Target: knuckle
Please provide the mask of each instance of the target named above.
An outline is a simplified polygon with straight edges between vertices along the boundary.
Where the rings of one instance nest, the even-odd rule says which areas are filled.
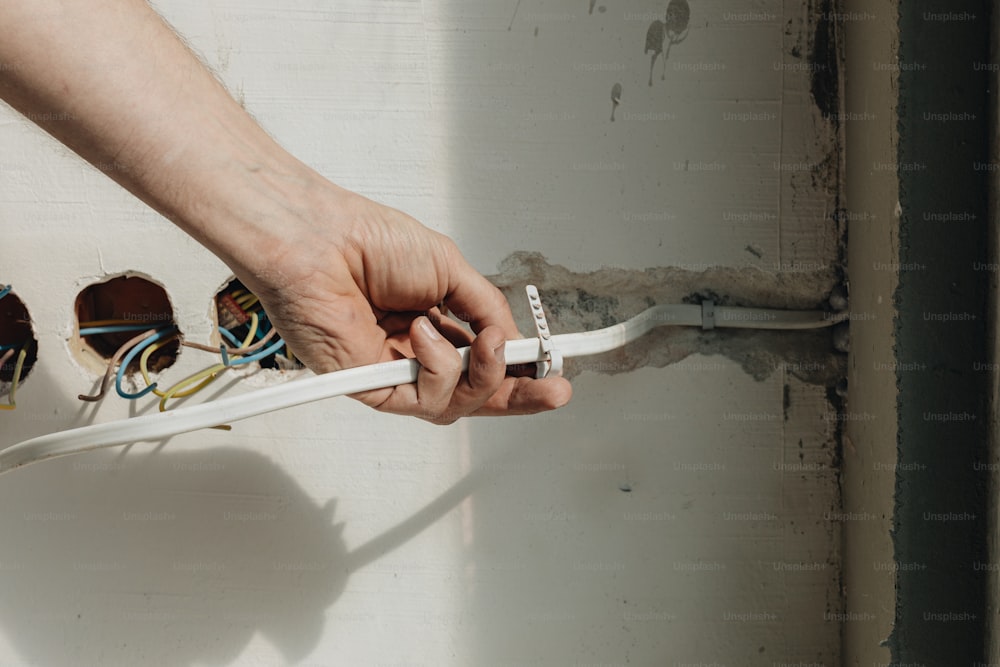
[[[447,361],[441,361],[439,372],[442,374],[457,376],[461,374],[462,368],[461,358],[456,355],[449,357]]]
[[[428,420],[437,425],[445,426],[453,424],[461,418],[462,414],[454,410],[446,409],[431,416]]]

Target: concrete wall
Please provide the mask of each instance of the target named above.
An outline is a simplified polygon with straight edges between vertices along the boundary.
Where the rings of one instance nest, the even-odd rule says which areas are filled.
[[[46,463],[0,479],[0,664],[218,664],[637,665],[839,663],[842,612],[838,426],[842,421],[835,385],[844,368],[828,333],[756,334],[662,332],[626,351],[572,364],[576,398],[559,413],[522,419],[468,420],[444,429],[376,413],[345,399],[295,409],[214,431]],[[708,296],[740,305],[818,308],[842,277],[837,26],[827,4],[769,0],[742,6],[707,0],[691,3],[687,36],[652,64],[645,50],[650,24],[665,17],[666,2],[417,2],[173,2],[159,8],[280,142],[336,182],[398,207],[456,238],[473,263],[514,295],[527,279],[537,280],[558,332],[602,326],[656,303]],[[75,296],[90,283],[132,270],[163,284],[185,336],[206,343],[212,335],[211,297],[229,276],[220,262],[11,111],[0,110],[1,274],[31,311],[39,358],[18,394],[18,410],[0,415],[4,446],[51,430],[149,412],[152,401],[81,404],[75,395],[94,389],[98,375],[72,356]],[[206,396],[236,394],[295,375],[264,372],[223,382]],[[210,355],[186,349],[162,378],[167,383],[211,363]]]
[[[845,24],[846,201],[849,221],[849,259],[852,315],[851,332],[852,342],[848,376],[850,391],[845,414],[843,474],[845,551],[844,558],[845,613],[843,665],[856,666],[888,665],[892,656],[884,641],[891,635],[896,615],[896,575],[899,565],[894,554],[891,534],[897,461],[897,361],[894,349],[895,306],[893,296],[898,286],[899,262],[898,216],[897,99],[898,8],[894,0],[883,2],[848,2],[843,9],[850,19]]]

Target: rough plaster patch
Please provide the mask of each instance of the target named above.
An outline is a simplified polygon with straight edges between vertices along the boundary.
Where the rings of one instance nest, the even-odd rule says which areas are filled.
[[[591,272],[575,273],[560,265],[549,264],[540,253],[516,251],[501,263],[499,274],[489,277],[506,295],[522,332],[534,331],[526,303],[523,286],[530,283],[538,287],[554,333],[571,333],[606,327],[629,318],[656,304],[698,303],[707,298],[724,305],[802,310],[825,310],[830,293],[838,287],[837,271],[831,269],[807,272],[768,273],[755,268],[715,268],[699,272],[666,267],[637,270],[606,268]],[[622,348],[605,354],[566,360],[565,375],[570,378],[585,370],[613,374],[630,371],[642,366],[662,367],[682,360],[691,354],[722,355],[736,361],[750,375],[760,382],[780,368],[808,383],[834,387],[846,374],[846,356],[834,352],[832,328],[809,331],[763,331],[730,329],[703,331],[695,327],[663,327]]]

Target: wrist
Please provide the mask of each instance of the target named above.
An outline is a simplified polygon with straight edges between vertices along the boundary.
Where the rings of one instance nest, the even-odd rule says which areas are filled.
[[[208,169],[190,170],[175,210],[168,213],[174,222],[204,245],[221,259],[246,283],[256,283],[257,288],[284,282],[279,274],[286,270],[285,263],[293,248],[301,254],[303,248],[315,247],[316,227],[323,220],[328,242],[336,235],[337,228],[334,220],[324,220],[322,212],[337,207],[336,202],[348,193],[290,155],[268,137],[269,146],[262,146],[258,153],[240,151]]]

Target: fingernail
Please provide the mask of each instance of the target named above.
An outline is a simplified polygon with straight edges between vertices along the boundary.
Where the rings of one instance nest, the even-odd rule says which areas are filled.
[[[431,323],[427,317],[421,317],[419,324],[421,328],[432,340],[437,341],[442,340],[442,336]]]
[[[494,348],[494,353],[497,361],[504,364],[505,358],[505,342],[501,342],[498,346]]]

